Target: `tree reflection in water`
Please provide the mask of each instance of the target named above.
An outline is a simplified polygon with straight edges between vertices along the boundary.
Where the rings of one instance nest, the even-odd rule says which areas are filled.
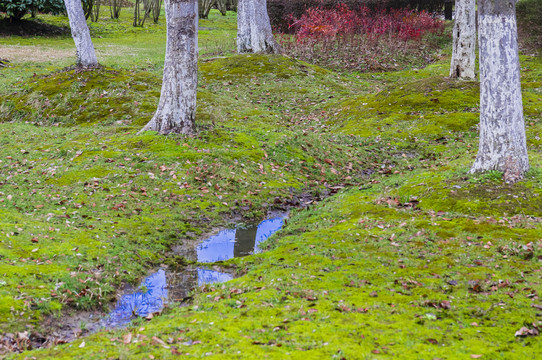
[[[197,248],[197,256],[198,262],[204,263],[228,260],[234,257],[240,257],[249,255],[254,253],[260,251],[259,245],[282,227],[284,222],[283,217],[276,217],[271,219],[265,220],[260,223],[256,226],[251,226],[244,229],[230,229],[224,230],[202,242]]]

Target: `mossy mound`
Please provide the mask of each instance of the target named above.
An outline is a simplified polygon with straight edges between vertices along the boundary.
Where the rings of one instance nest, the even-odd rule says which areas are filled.
[[[34,78],[24,86],[24,90],[12,94],[9,100],[0,107],[0,118],[15,121],[27,121],[44,125],[61,123],[63,125],[89,125],[99,123],[111,123],[117,121],[121,121],[126,124],[142,125],[149,121],[158,103],[161,82],[159,78],[148,73],[106,68],[100,68],[95,70],[83,71],[73,69],[54,73],[46,76]]]
[[[391,84],[385,89],[375,94],[353,97],[331,107],[327,110],[335,113],[328,123],[341,127],[343,131],[363,136],[379,136],[406,139],[415,138],[429,140],[446,137],[461,137],[465,133],[470,131],[474,134],[475,126],[479,121],[479,81],[455,81],[443,76],[432,76],[407,83]],[[529,75],[523,79],[523,100],[525,116],[538,116],[540,112],[540,83]],[[539,70],[538,63],[528,62],[529,69],[534,73]]]
[[[334,73],[301,61],[278,55],[264,55],[250,54],[248,55],[239,55],[200,62],[199,67],[198,112],[196,118],[198,123],[209,122],[223,125],[242,124],[246,127],[252,127],[262,130],[275,131],[277,124],[288,127],[304,123],[308,129],[312,126],[321,126],[323,121],[321,112],[328,101],[367,92],[367,84],[362,81],[351,81]]]
[[[319,67],[304,62],[279,55],[250,54],[238,55],[213,61],[205,62],[200,65],[200,70],[206,79],[217,79],[227,80],[229,79],[237,81],[247,78],[257,77],[266,74],[270,74],[279,79],[288,79],[295,76],[302,76],[318,74],[325,74],[330,72]]]
[[[542,186],[540,174],[533,170],[527,174],[526,179],[522,182],[514,184],[506,184],[501,180],[502,174],[496,171],[486,174],[466,177],[449,174],[438,174],[434,172],[424,172],[414,177],[394,191],[390,192],[390,197],[396,200],[398,204],[409,204],[410,199],[415,199],[417,207],[426,211],[458,213],[462,213],[474,217],[506,217],[526,215],[536,217],[542,217]]]
[[[213,59],[199,64],[200,75],[198,93],[197,123],[204,126],[208,123],[228,123],[232,121],[255,122],[261,128],[263,118],[282,118],[286,102],[291,101],[295,107],[290,114],[300,111],[304,112],[327,99],[330,93],[336,91],[350,95],[358,88],[346,89],[335,74],[309,64],[278,55],[267,56],[252,54]],[[11,121],[24,121],[42,125],[60,124],[69,126],[78,125],[110,124],[118,121],[125,125],[142,126],[152,118],[160,97],[161,78],[148,72],[100,68],[90,71],[67,70],[33,78],[30,82],[20,85],[21,89],[11,94],[10,98],[0,106],[0,118]],[[231,89],[236,87],[235,96],[231,96]]]
[[[340,126],[346,131],[365,136],[384,135],[402,138],[406,137],[431,138],[436,138],[470,130],[478,122],[478,111],[479,87],[477,82],[459,82],[438,76],[434,76],[403,85],[394,85],[374,95],[365,96],[349,99],[340,104],[336,117],[332,121]]]

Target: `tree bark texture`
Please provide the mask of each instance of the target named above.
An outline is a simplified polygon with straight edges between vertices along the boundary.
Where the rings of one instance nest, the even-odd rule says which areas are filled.
[[[273,35],[267,10],[266,0],[239,0],[237,6],[238,24],[237,45],[239,53],[276,53],[280,52],[280,48]]]
[[[450,77],[453,78],[468,80],[475,80],[475,59],[476,37],[476,27],[475,4],[475,0],[456,0],[456,6],[455,19],[453,31],[453,48],[450,72]]]
[[[64,0],[69,20],[71,32],[76,47],[77,65],[85,67],[94,67],[98,66],[98,63],[93,44],[91,39],[89,29],[85,17],[81,1],[79,0]]]
[[[478,4],[479,18],[480,95],[480,135],[478,155],[470,172],[497,170],[504,172],[505,181],[512,183],[520,180],[529,168],[523,112],[520,78],[515,7],[516,0],[480,0]]]
[[[151,120],[141,131],[152,130],[163,134],[174,133],[191,134],[195,132],[195,122],[197,87],[197,72],[198,50],[197,34],[198,28],[198,0],[165,0],[165,9],[167,29],[167,40],[162,89],[157,111]]]

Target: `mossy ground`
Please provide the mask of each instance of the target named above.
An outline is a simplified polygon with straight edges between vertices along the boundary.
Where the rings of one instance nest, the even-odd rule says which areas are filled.
[[[171,246],[194,241],[214,226],[225,226],[232,216],[261,220],[269,208],[296,203],[296,197],[304,193],[317,197],[342,187],[337,195],[293,213],[286,227],[268,242],[266,253],[227,262],[244,276],[227,283],[196,289],[193,304],[185,308],[173,304],[151,321],[137,320],[128,329],[98,333],[65,345],[8,356],[15,358],[142,358],[204,357],[220,358],[455,359],[482,355],[483,359],[538,358],[542,353],[538,337],[514,337],[519,328],[538,326],[540,315],[542,178],[539,134],[542,117],[541,85],[542,61],[536,57],[522,57],[525,110],[532,168],[525,181],[514,185],[503,184],[499,173],[472,176],[466,173],[476,153],[477,83],[456,83],[446,79],[447,59],[421,70],[344,76],[287,57],[243,55],[201,61],[197,137],[136,135],[157,102],[160,80],[156,65],[131,64],[125,68],[107,67],[87,74],[58,70],[30,77],[21,62],[1,71],[12,84],[2,89],[0,168],[0,299],[0,315],[2,331],[39,333],[42,316],[108,306],[122,282],[136,283],[148,270],[161,264],[182,267],[184,259],[175,258]]]
[[[147,73],[101,68],[92,72],[83,72],[76,70],[64,71],[32,79],[20,91],[21,93],[12,95],[13,100],[8,100],[3,103],[0,109],[0,118],[11,121],[26,121],[41,125],[47,124],[80,125],[92,125],[98,122],[104,124],[110,121],[117,121],[144,125],[153,114],[155,105],[159,98],[160,83],[158,78]]]

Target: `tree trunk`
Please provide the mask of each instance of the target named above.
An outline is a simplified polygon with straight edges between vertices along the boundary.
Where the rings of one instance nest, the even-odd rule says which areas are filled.
[[[112,19],[119,19],[121,8],[121,0],[110,0],[110,14]]]
[[[520,180],[529,168],[523,113],[517,38],[517,30],[515,10],[516,0],[480,0],[478,4],[479,18],[480,96],[480,137],[478,155],[470,172],[498,170],[503,172],[505,181],[512,183]]]
[[[207,19],[210,11],[215,3],[217,1],[215,0],[200,0],[198,1],[199,13],[199,17],[202,19]]]
[[[454,26],[453,31],[453,50],[451,63],[450,76],[452,78],[471,80],[475,80],[475,59],[476,35],[475,0],[457,0]]]
[[[280,48],[273,36],[269,18],[267,11],[266,0],[239,0],[237,8],[238,20],[238,26],[237,45],[239,53],[276,53],[280,52]]]
[[[227,5],[226,1],[228,0],[217,0],[215,3],[217,8],[223,17],[227,15]]]
[[[237,12],[237,0],[227,0],[227,9],[228,11],[232,11]]]
[[[99,16],[101,4],[101,0],[95,0],[93,8],[91,10],[91,20],[92,22],[96,22],[99,20]]]
[[[198,49],[197,37],[198,25],[198,0],[165,0],[165,9],[167,29],[167,35],[166,54],[164,68],[163,81],[158,108],[152,119],[141,131],[156,131],[162,134],[174,133],[191,134],[195,132],[195,121],[197,86],[197,71]]]
[[[94,67],[98,66],[98,62],[95,53],[94,47],[90,35],[89,29],[87,25],[81,2],[80,0],[64,0],[69,20],[71,32],[75,43],[77,56],[77,60],[76,64],[79,66],[88,67]]]
[[[445,0],[445,7],[444,14],[445,20],[452,20],[453,8],[454,1],[452,0]],[[456,1],[460,1],[462,0],[458,0]]]
[[[153,22],[156,24],[158,24],[162,5],[162,0],[152,0],[152,12]]]

